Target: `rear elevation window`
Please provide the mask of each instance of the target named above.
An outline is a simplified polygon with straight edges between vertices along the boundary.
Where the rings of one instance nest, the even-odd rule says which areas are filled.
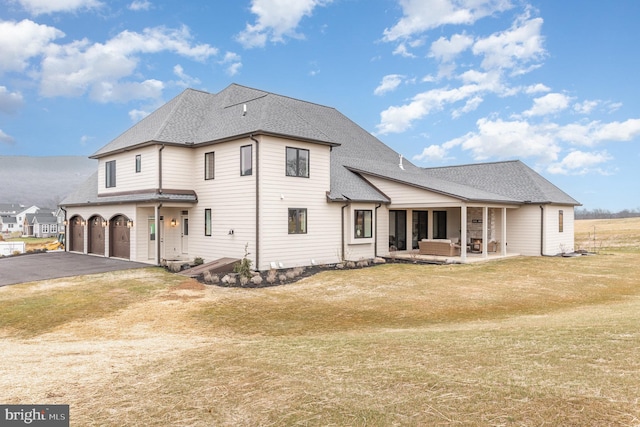
[[[252,175],[252,146],[250,145],[240,147],[241,152],[240,153],[240,158],[241,176]]]
[[[108,188],[115,187],[116,185],[116,162],[115,160],[113,161],[109,161],[105,163],[105,187]]]
[[[563,231],[563,210],[559,210],[559,232],[562,233]]]
[[[301,208],[289,208],[288,211],[288,234],[307,234],[307,209]]]
[[[309,150],[287,147],[286,150],[286,176],[304,177],[309,178]]]

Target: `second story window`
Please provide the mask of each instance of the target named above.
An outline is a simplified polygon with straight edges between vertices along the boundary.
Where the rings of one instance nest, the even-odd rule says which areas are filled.
[[[140,173],[141,171],[141,155],[136,155],[135,160],[135,171],[136,173]]]
[[[241,170],[240,172],[242,176],[252,175],[252,145],[247,145],[240,147],[240,166]]]
[[[113,161],[109,161],[105,163],[105,187],[108,188],[116,187],[116,162],[114,159]]]
[[[215,152],[207,152],[209,153],[205,153],[205,175],[204,179],[209,180],[214,179]]]
[[[309,178],[309,150],[287,147],[286,150],[286,175],[289,176],[304,177]]]

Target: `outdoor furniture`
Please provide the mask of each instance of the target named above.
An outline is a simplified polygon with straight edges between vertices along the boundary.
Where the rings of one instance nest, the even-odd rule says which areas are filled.
[[[456,256],[460,255],[460,246],[453,243],[448,239],[423,239],[418,242],[419,250],[420,255],[449,256]]]

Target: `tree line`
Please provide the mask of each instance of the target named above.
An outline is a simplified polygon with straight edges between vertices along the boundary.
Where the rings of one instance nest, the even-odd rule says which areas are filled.
[[[594,209],[590,210],[577,208],[575,211],[575,219],[602,219],[623,218],[640,217],[640,208],[632,209],[626,209],[616,212],[612,212],[608,210],[604,209]]]

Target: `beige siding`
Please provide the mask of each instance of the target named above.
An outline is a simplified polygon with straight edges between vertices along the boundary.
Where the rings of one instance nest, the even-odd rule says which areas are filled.
[[[198,156],[201,151],[182,147],[178,147],[166,146],[162,152],[162,167],[163,171],[162,180],[162,185],[164,189],[193,189],[193,184],[203,179],[204,175],[204,155]]]
[[[541,227],[540,223],[541,215],[540,209],[538,205],[526,205],[516,209],[507,209],[507,249],[509,253],[517,253],[522,255],[533,256],[540,255],[540,249]]]
[[[98,170],[98,188],[99,194],[107,195],[107,194],[127,191],[134,191],[146,189],[157,188],[158,184],[158,166],[157,147],[151,146],[132,151],[117,154],[99,159]],[[113,160],[116,160],[116,187],[105,188],[105,163]],[[141,154],[141,172],[135,173],[135,159],[137,154]]]
[[[554,255],[565,252],[572,252],[574,249],[574,209],[572,206],[554,205],[544,205],[545,217],[545,228],[544,255]],[[559,232],[559,211],[563,211],[563,231]]]
[[[414,208],[439,206],[458,206],[461,204],[459,200],[449,196],[443,195],[408,185],[376,177],[365,175],[364,177],[376,187],[391,199],[391,209],[400,209],[404,207]]]
[[[249,139],[244,139],[194,149],[191,179],[192,185],[198,196],[198,204],[190,210],[190,230],[189,253],[191,257],[202,257],[206,262],[225,257],[242,258],[247,243],[251,259],[255,261],[255,184],[256,180],[255,161],[255,144]],[[240,146],[253,144],[253,175],[240,177]],[[215,178],[211,180],[204,180],[204,153],[215,151]],[[205,236],[205,209],[212,209],[212,236]]]
[[[376,204],[366,203],[352,203],[345,211],[345,240],[346,244],[344,258],[351,261],[357,261],[363,259],[370,259],[375,257],[375,242],[376,236],[374,223],[374,232],[372,238],[355,238],[355,210],[372,210],[372,220],[375,220]],[[388,233],[382,234],[383,238],[388,239]]]
[[[329,146],[299,142],[271,137],[260,137],[260,144],[260,269],[269,268],[271,262],[280,263],[286,267],[309,265],[313,262],[320,264],[337,262],[341,251],[340,226],[341,204],[327,203],[326,194],[330,189],[330,150]],[[286,176],[285,166],[286,160],[286,147],[305,149],[309,150],[309,178]],[[307,234],[288,234],[288,211],[291,207],[307,209]]]

